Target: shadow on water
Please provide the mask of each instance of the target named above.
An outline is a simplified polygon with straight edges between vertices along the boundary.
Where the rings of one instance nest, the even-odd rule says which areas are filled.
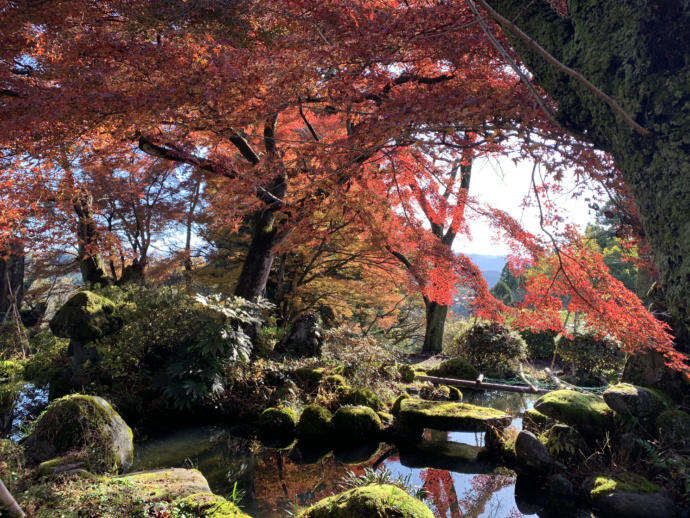
[[[214,492],[227,497],[235,486],[245,492],[242,502],[245,512],[255,517],[266,518],[289,516],[325,497],[343,491],[350,479],[364,476],[367,469],[387,469],[392,478],[403,478],[407,484],[423,490],[426,502],[438,518],[589,518],[594,515],[587,509],[549,503],[547,490],[529,477],[516,479],[515,473],[482,455],[483,433],[425,431],[424,439],[418,442],[395,445],[372,443],[351,447],[338,447],[335,451],[315,448],[301,443],[269,445],[232,435],[232,430],[215,427],[197,427],[175,431],[161,438],[136,445],[134,471],[166,467],[195,467],[204,474]],[[513,393],[491,393],[467,390],[465,394],[465,402],[505,410],[515,417],[513,425],[520,426],[522,411],[533,406],[536,396]]]

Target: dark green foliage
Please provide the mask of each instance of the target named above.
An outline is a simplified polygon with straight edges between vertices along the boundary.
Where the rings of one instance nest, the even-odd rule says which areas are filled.
[[[552,357],[556,349],[556,342],[558,333],[554,331],[548,330],[538,332],[534,332],[528,329],[529,330],[522,330],[520,334],[524,340],[527,346],[527,356],[532,359]]]
[[[513,293],[505,282],[500,281],[491,289],[491,293],[495,296],[494,297],[502,302],[506,305],[511,306],[515,301],[513,297]]]
[[[575,333],[572,339],[563,336],[559,338],[557,346],[559,356],[564,360],[575,362],[576,374],[581,375],[601,374],[605,371],[622,367],[624,360],[624,356],[617,342],[606,337],[597,338],[594,333]]]
[[[297,416],[294,410],[287,408],[268,408],[262,412],[259,422],[259,433],[262,437],[269,438],[289,438],[294,437],[297,426]]]
[[[32,382],[37,385],[44,386],[57,379],[61,376],[68,365],[67,351],[69,340],[56,337],[56,336],[49,332],[41,332],[34,336],[31,341],[31,346],[35,353],[29,360],[25,367],[24,374],[25,379]]]
[[[341,405],[366,406],[376,411],[382,410],[385,406],[379,397],[370,389],[355,389],[343,394],[340,398]]]
[[[221,391],[224,386],[226,369],[235,362],[246,360],[251,352],[251,343],[241,325],[259,322],[260,312],[268,305],[251,303],[238,299],[224,299],[217,296],[206,298],[167,288],[152,288],[136,286],[121,294],[123,302],[120,311],[124,324],[120,332],[100,340],[98,346],[103,361],[94,368],[99,377],[110,377],[114,385],[116,399],[122,393],[131,394],[140,391],[147,392],[151,385],[160,390],[165,400],[177,408],[189,408],[192,404]]]
[[[454,342],[456,351],[478,370],[490,377],[512,376],[519,368],[519,361],[526,358],[526,344],[518,333],[499,323],[485,322],[479,322],[456,335]]]

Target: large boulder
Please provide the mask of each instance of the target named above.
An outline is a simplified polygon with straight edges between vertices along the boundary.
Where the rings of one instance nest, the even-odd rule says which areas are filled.
[[[622,517],[631,518],[671,518],[675,516],[675,510],[673,500],[667,495],[659,492],[660,488],[639,475],[625,473],[615,477],[599,476],[583,484],[582,492],[585,499],[589,501],[599,512],[603,516],[614,518]]]
[[[294,323],[291,330],[279,344],[275,347],[275,352],[299,358],[316,357],[320,357],[323,344],[323,334],[319,322],[318,316],[314,313],[305,313],[298,318]]]
[[[603,437],[607,431],[613,427],[613,411],[599,398],[591,394],[584,394],[569,390],[559,390],[545,394],[535,404],[534,409],[548,417],[574,427],[582,434],[592,437]]]
[[[110,300],[89,291],[82,291],[71,297],[56,313],[49,323],[51,331],[58,337],[67,338],[79,342],[86,342],[97,339],[117,331],[121,328],[123,322],[118,315],[116,304]]]
[[[492,429],[503,429],[510,425],[513,417],[499,410],[457,402],[440,402],[415,399],[403,399],[401,403],[396,425],[403,428],[429,428],[445,431],[486,431]]]
[[[113,409],[108,402],[98,396],[71,395],[53,401],[36,422],[31,433],[27,438],[25,443],[27,456],[37,462],[41,462],[70,453],[83,452],[88,458],[91,471],[97,473],[126,471],[131,465],[133,458],[132,431],[122,418]]]
[[[457,357],[445,361],[436,367],[428,371],[428,375],[447,378],[451,378],[465,380],[476,380],[480,372],[466,360],[461,357]]]
[[[345,442],[368,442],[378,440],[383,426],[381,420],[374,410],[369,407],[361,406],[345,406],[338,409],[333,416],[332,421],[336,437]]]
[[[515,453],[519,464],[530,470],[540,473],[545,473],[550,470],[552,463],[551,458],[546,448],[534,434],[523,429],[518,435],[515,442]]]
[[[654,418],[664,411],[672,407],[673,403],[671,399],[663,393],[655,389],[646,388],[624,383],[622,383],[608,388],[603,395],[604,400],[610,408],[619,413],[629,415],[640,418]]]
[[[670,396],[675,400],[680,401],[684,395],[690,393],[690,384],[684,373],[669,368],[666,364],[666,359],[663,354],[655,351],[649,351],[644,354],[637,354],[629,356],[626,362],[621,379],[622,382],[635,385],[657,389]]]
[[[343,493],[326,498],[299,514],[297,518],[351,518],[355,517],[382,518],[396,517],[401,518],[434,518],[431,510],[419,500],[409,495],[403,490],[391,485],[368,485],[347,491]]]

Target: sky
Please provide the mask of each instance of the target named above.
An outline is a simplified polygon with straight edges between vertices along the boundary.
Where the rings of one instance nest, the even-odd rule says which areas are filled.
[[[470,186],[470,195],[505,211],[522,223],[528,231],[543,236],[539,223],[539,213],[537,207],[525,208],[521,206],[524,198],[531,190],[531,177],[533,164],[528,162],[514,163],[508,158],[483,158],[475,161]],[[458,238],[454,249],[465,254],[505,255],[509,253],[508,247],[495,235],[495,231],[475,218],[470,225],[472,240]],[[588,206],[587,195],[575,198],[568,194],[564,194],[557,198],[564,219],[579,225],[583,232],[587,223],[594,220],[594,213]],[[563,184],[567,193],[575,184],[574,177],[565,177]]]

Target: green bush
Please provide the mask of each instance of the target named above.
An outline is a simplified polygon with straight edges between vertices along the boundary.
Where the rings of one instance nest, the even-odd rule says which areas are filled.
[[[454,346],[459,355],[463,357],[471,364],[481,372],[490,377],[502,377],[514,375],[519,368],[519,361],[526,358],[526,344],[520,335],[506,326],[498,323],[486,322],[479,322],[462,331],[455,337]]]
[[[557,352],[564,361],[574,362],[577,375],[600,375],[608,370],[621,368],[624,362],[624,355],[618,342],[608,337],[598,337],[592,332],[574,334],[572,338],[561,336],[557,344]]]
[[[558,335],[557,331],[547,330],[538,332],[534,332],[530,330],[525,330],[520,333],[527,346],[527,354],[530,359],[543,358],[547,358],[552,357],[556,349],[556,343]]]
[[[28,361],[25,367],[24,374],[25,379],[39,386],[46,386],[51,382],[61,377],[69,363],[67,355],[69,340],[57,337],[48,331],[37,333],[31,340],[31,346],[35,353]]]

